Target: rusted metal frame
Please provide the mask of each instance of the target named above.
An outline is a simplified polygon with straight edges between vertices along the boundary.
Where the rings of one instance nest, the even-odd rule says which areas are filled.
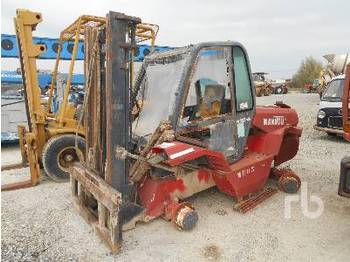
[[[84,37],[84,51],[85,55],[84,62],[85,75],[92,74],[90,86],[87,91],[89,92],[88,97],[87,110],[84,112],[86,132],[87,165],[88,169],[77,163],[77,168],[74,167],[71,172],[71,186],[74,203],[81,216],[92,226],[94,230],[108,247],[115,253],[120,249],[120,243],[113,240],[117,239],[111,232],[118,232],[119,228],[117,217],[119,209],[118,210],[119,203],[111,210],[106,207],[114,206],[111,199],[107,197],[114,190],[105,183],[102,177],[102,169],[104,165],[101,154],[98,154],[102,147],[97,145],[99,139],[106,130],[103,128],[98,128],[104,121],[99,113],[103,105],[101,102],[102,88],[103,84],[101,76],[101,69],[104,65],[104,60],[100,58],[99,44],[95,51],[94,48],[98,29],[94,27],[92,28],[86,27]],[[91,209],[86,200],[88,194],[93,196],[96,200],[98,205],[97,213]],[[90,65],[91,59],[95,55],[94,64]],[[109,215],[109,221],[114,221],[114,224],[111,223],[107,224],[107,218]],[[115,191],[118,196],[121,202],[121,196],[119,192]],[[95,170],[98,169],[97,164],[100,164],[100,170]],[[93,54],[96,51],[97,53]]]
[[[135,40],[129,40],[130,42],[126,42],[126,35],[130,29],[130,24],[136,24],[141,22],[141,19],[130,17],[120,13],[110,12],[107,18],[106,43],[106,56],[107,60],[106,83],[106,105],[111,105],[107,107],[106,122],[106,154],[107,160],[105,177],[106,181],[119,191],[123,193],[129,183],[128,180],[129,175],[128,170],[128,162],[124,160],[116,160],[114,151],[116,146],[121,146],[129,151],[130,146],[131,122],[129,105],[130,105],[129,97],[130,87],[129,70],[127,65],[129,62],[130,44]]]
[[[100,51],[101,51],[99,58],[100,58],[100,76],[99,81],[100,79],[99,88],[99,105],[97,117],[101,128],[98,130],[96,135],[99,137],[100,145],[96,150],[97,157],[97,161],[99,161],[100,165],[100,170],[98,170],[103,177],[104,177],[106,154],[106,146],[105,148],[106,140],[106,127],[107,129],[106,118],[107,106],[110,106],[105,104],[106,98],[105,100],[106,94],[106,55],[105,48],[101,47]],[[101,45],[105,45],[106,39],[106,27],[100,34]]]
[[[114,151],[115,146],[120,144],[116,139],[116,131],[120,131],[120,126],[117,121],[122,124],[131,125],[130,119],[130,107],[128,98],[131,87],[128,68],[130,49],[134,46],[135,40],[125,42],[127,33],[133,37],[135,34],[129,32],[141,21],[137,18],[129,17],[119,13],[109,12],[107,23],[106,52],[106,65],[104,55],[101,55],[100,68],[100,83],[101,87],[100,94],[102,100],[96,106],[100,108],[100,119],[97,111],[94,121],[99,121],[102,128],[95,134],[100,136],[102,146],[100,154],[102,169],[106,163],[105,174],[99,174],[93,171],[89,171],[77,163],[80,169],[74,165],[71,178],[72,182],[72,192],[74,196],[74,202],[80,213],[87,221],[91,223],[96,232],[109,247],[114,252],[118,252],[122,238],[122,225],[126,223],[132,223],[141,213],[142,209],[129,201],[128,198],[130,188],[127,171],[120,170],[117,165],[114,165],[116,161]],[[88,207],[84,207],[87,203],[84,201],[86,193],[81,197],[77,196],[80,192],[89,192],[98,202],[97,214],[93,212]],[[120,195],[118,205],[111,209],[109,204],[103,200],[112,201],[103,197],[112,190]],[[121,183],[118,183],[121,189],[117,191],[113,189],[113,184],[112,176],[119,176]],[[129,126],[129,131],[122,131],[120,135],[129,137],[126,141],[127,148],[129,147],[131,135],[131,129]],[[115,113],[119,108],[120,114],[124,114],[124,122]],[[106,220],[111,221],[106,226]],[[106,74],[106,80],[102,77]],[[105,176],[105,181],[101,178]],[[110,175],[108,179],[108,171]],[[123,107],[116,107],[118,105]]]
[[[101,46],[105,44],[105,29],[101,29],[99,33],[99,45],[102,45],[97,49],[96,60],[93,66],[92,84],[89,89],[89,101],[87,104],[86,112],[84,112],[86,132],[86,143],[87,167],[95,172],[100,176],[104,178],[105,156],[105,144],[106,124],[105,113],[106,109],[105,98],[105,52],[104,54],[105,49]],[[91,31],[98,30],[95,28],[86,29],[91,33],[86,32],[85,37],[85,71],[89,69],[87,66],[90,60],[91,49],[93,48],[92,43],[93,40],[88,38],[93,37]]]
[[[115,206],[121,205],[122,201],[122,193],[112,188],[104,179],[97,175],[92,171],[90,171],[84,167],[79,163],[74,163],[73,167],[71,171],[73,178],[79,181],[79,182],[87,192],[91,193],[96,198],[105,206],[109,209],[111,209]],[[71,188],[74,189],[74,187]]]
[[[85,40],[84,44],[85,52],[84,50],[85,56],[84,63],[85,75],[92,74],[90,86],[88,90],[89,94],[88,93],[87,109],[84,113],[85,118],[86,136],[86,144],[88,160],[87,165],[98,173],[101,173],[103,165],[100,155],[101,145],[101,138],[100,134],[102,129],[100,116],[101,112],[101,72],[100,49],[100,43],[96,45],[96,50],[93,50],[96,41],[100,42],[100,40],[95,37],[99,37],[98,28],[91,28],[87,27],[85,30]],[[91,60],[90,55],[95,55],[94,64],[90,66]],[[96,52],[95,54],[91,54],[91,52]],[[89,70],[93,70],[92,71],[88,73]]]
[[[86,91],[88,97],[90,98],[87,104],[87,108],[85,109],[84,120],[84,125],[86,129],[86,137],[85,135],[86,147],[87,165],[93,169],[96,163],[92,152],[93,148],[90,148],[94,145],[93,136],[94,129],[93,126],[93,121],[95,118],[94,112],[92,109],[95,105],[95,98],[94,93],[95,89],[94,80],[95,82],[94,76],[92,76],[90,89]],[[85,76],[93,72],[89,72],[90,57],[92,50],[94,34],[91,27],[86,27],[84,34],[84,74]],[[95,65],[93,65],[93,69],[95,69]]]
[[[135,25],[141,22],[139,18],[127,16],[123,14],[114,12],[110,12],[107,16],[106,37],[106,85],[105,89],[106,119],[106,130],[105,147],[106,151],[105,180],[109,185],[122,194],[123,202],[118,212],[117,225],[112,232],[114,244],[122,241],[122,225],[141,213],[142,208],[132,203],[133,186],[129,181],[129,161],[115,158],[115,149],[118,145],[129,151],[131,140],[130,96],[131,86],[129,75],[129,62],[131,48],[136,40],[129,38],[136,35],[129,30],[135,30]],[[125,39],[128,34],[129,39]]]
[[[70,179],[73,202],[80,214],[93,228],[96,233],[111,250],[115,255],[120,249],[120,233],[121,235],[120,226],[119,211],[122,199],[121,193],[115,190],[111,187],[100,177],[92,172],[90,172],[78,163],[77,163],[72,167]],[[97,201],[97,214],[92,210],[87,199],[86,191]]]

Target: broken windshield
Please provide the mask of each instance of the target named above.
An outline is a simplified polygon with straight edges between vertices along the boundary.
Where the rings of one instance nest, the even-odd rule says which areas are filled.
[[[172,112],[175,101],[176,91],[179,85],[181,79],[186,58],[186,54],[177,54],[173,56],[168,56],[145,63],[145,72],[137,99],[142,102],[142,106],[141,111],[138,117],[134,122],[133,127],[134,133],[139,136],[147,136],[153,133],[161,121],[168,120]]]

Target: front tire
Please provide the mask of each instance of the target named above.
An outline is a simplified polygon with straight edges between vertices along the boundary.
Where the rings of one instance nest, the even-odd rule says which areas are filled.
[[[78,155],[75,148],[75,142],[76,136],[73,134],[67,134],[65,135],[58,135],[53,137],[49,139],[44,148],[42,158],[43,166],[46,173],[50,178],[56,182],[64,182],[68,181],[69,177],[69,168],[72,163],[79,160]],[[78,150],[80,155],[84,156],[85,152],[85,141],[82,137],[78,136],[77,139]]]

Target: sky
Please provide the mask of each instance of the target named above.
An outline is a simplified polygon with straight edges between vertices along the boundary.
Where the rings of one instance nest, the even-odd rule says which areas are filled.
[[[248,0],[174,0],[170,1],[162,0],[89,0],[54,1],[24,0],[1,0],[1,33],[14,34],[13,19],[17,8],[23,8],[43,13],[43,22],[38,26],[34,36],[58,37],[61,30],[83,14],[105,16],[109,10],[116,11],[139,17],[145,22],[158,24],[160,28],[156,43],[159,45],[180,46],[206,41],[234,40],[242,43],[247,49],[253,71],[262,71],[270,73],[269,78],[289,78],[296,72],[301,61],[308,56],[312,56],[322,62],[326,62],[321,55],[333,53],[340,54],[350,52],[350,0]],[[16,59],[1,59],[2,70],[12,70],[19,66]],[[38,61],[39,69],[47,70],[53,68],[53,61]]]

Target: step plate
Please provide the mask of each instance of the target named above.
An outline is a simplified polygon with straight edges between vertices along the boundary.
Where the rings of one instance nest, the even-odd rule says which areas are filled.
[[[252,196],[245,200],[243,200],[237,203],[233,206],[234,209],[242,213],[245,213],[252,209],[262,202],[270,197],[276,193],[277,193],[278,190],[274,188],[269,187],[267,188],[266,188],[262,191]]]

